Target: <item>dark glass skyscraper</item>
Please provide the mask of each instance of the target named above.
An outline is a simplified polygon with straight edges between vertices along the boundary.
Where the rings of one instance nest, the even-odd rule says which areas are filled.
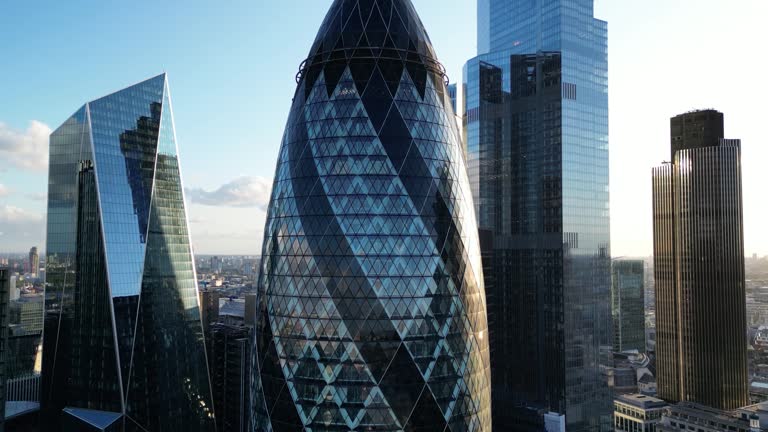
[[[522,423],[531,413],[552,411],[565,415],[568,431],[593,431],[610,426],[612,403],[599,369],[599,346],[611,345],[610,306],[610,248],[608,146],[607,23],[594,18],[593,0],[478,0],[478,56],[466,64],[462,89],[466,92],[462,106],[470,181],[477,211],[488,300],[495,428],[506,431],[526,430]]]
[[[746,318],[740,140],[724,139],[724,116],[717,111],[707,110],[684,114],[671,119],[673,162],[653,169],[654,265],[656,297],[656,343],[658,395],[671,402],[687,401],[727,410],[745,406],[748,401],[747,342],[745,336]]]
[[[491,431],[486,308],[476,224],[459,134],[446,88],[445,75],[411,0],[337,0],[332,4],[301,71],[280,152],[265,231],[254,355],[254,431]]]
[[[50,135],[46,308],[45,314],[42,401],[47,431],[59,431],[62,425],[88,425],[111,431],[214,431],[211,396],[185,205],[170,96],[164,74],[86,104]]]
[[[4,268],[0,268],[0,432],[5,432],[6,399],[7,367],[9,352],[8,346],[9,302],[11,288],[10,287],[8,270]]]
[[[645,330],[645,263],[641,260],[615,260],[612,264],[612,282],[611,295],[613,326],[613,347],[616,352],[636,351],[644,353],[646,349]]]

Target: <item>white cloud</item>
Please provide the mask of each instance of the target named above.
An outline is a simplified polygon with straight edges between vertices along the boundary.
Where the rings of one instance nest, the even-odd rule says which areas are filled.
[[[47,201],[47,193],[31,193],[26,195],[27,198],[34,201]]]
[[[5,186],[6,185],[0,184],[0,197],[5,197],[9,195],[10,193],[10,189]]]
[[[253,207],[248,208],[242,207],[216,208],[218,207],[191,204],[188,210],[191,225],[190,230],[195,252],[202,254],[239,254],[248,255],[261,253],[262,237],[266,215],[263,210]]]
[[[201,188],[188,188],[186,192],[191,203],[206,206],[234,207],[245,208],[255,207],[265,212],[268,205],[271,193],[272,181],[263,177],[240,177],[212,191],[205,190]]]
[[[43,220],[42,215],[25,210],[17,207],[6,205],[2,205],[0,208],[0,224],[11,224],[31,222],[39,222]]]
[[[44,244],[45,230],[45,220],[42,214],[33,212],[13,206],[7,205],[0,205],[0,235],[3,239],[0,243],[0,252],[19,252],[28,250],[33,246],[39,246]]]
[[[0,122],[0,159],[20,168],[37,171],[42,171],[48,168],[48,149],[49,137],[52,131],[50,127],[41,122],[33,120],[25,131],[14,129],[4,123]]]

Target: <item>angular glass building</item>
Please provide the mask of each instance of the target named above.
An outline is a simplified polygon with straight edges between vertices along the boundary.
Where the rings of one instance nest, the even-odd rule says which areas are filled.
[[[146,431],[214,431],[209,378],[198,303],[195,270],[191,248],[170,96],[166,78],[163,74],[84,105],[50,136],[50,168],[48,205],[47,276],[44,333],[42,400],[46,431],[69,430]]]
[[[600,346],[611,347],[609,182],[608,133],[607,24],[595,18],[593,0],[478,0],[478,56],[465,65],[460,111],[463,118],[469,175],[478,217],[488,305],[495,427],[505,431],[543,430],[543,414],[551,411],[564,415],[568,431],[592,431],[611,427],[612,402],[599,368]]]
[[[416,11],[409,0],[336,0],[331,7],[297,79],[298,84],[281,147],[265,231],[256,328],[253,427],[254,431],[490,431],[490,383],[485,300],[474,210],[457,127],[446,88],[445,75]]]

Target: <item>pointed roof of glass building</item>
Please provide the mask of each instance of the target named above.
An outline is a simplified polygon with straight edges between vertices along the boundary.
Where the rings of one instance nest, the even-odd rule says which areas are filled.
[[[438,61],[432,44],[410,0],[336,0],[327,14],[308,56],[296,80],[306,79],[306,96],[323,71],[329,96],[333,91],[348,65],[361,95],[365,91],[362,87],[368,80],[376,67],[380,69],[392,92],[396,92],[404,67],[408,70],[423,98],[427,76],[437,79],[445,79],[445,69]]]
[[[282,142],[265,229],[261,271],[257,287],[260,300],[255,329],[253,399],[254,430],[371,431],[490,431],[490,384],[486,310],[477,229],[460,136],[445,85],[446,76],[410,0],[338,0],[333,3],[297,79],[298,83]]]

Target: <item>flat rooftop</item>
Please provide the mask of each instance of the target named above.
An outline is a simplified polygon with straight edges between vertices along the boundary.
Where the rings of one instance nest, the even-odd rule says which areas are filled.
[[[655,408],[659,408],[669,405],[664,401],[655,397],[639,394],[627,394],[625,395],[620,395],[615,398],[616,401],[620,402],[640,408],[646,409]]]

